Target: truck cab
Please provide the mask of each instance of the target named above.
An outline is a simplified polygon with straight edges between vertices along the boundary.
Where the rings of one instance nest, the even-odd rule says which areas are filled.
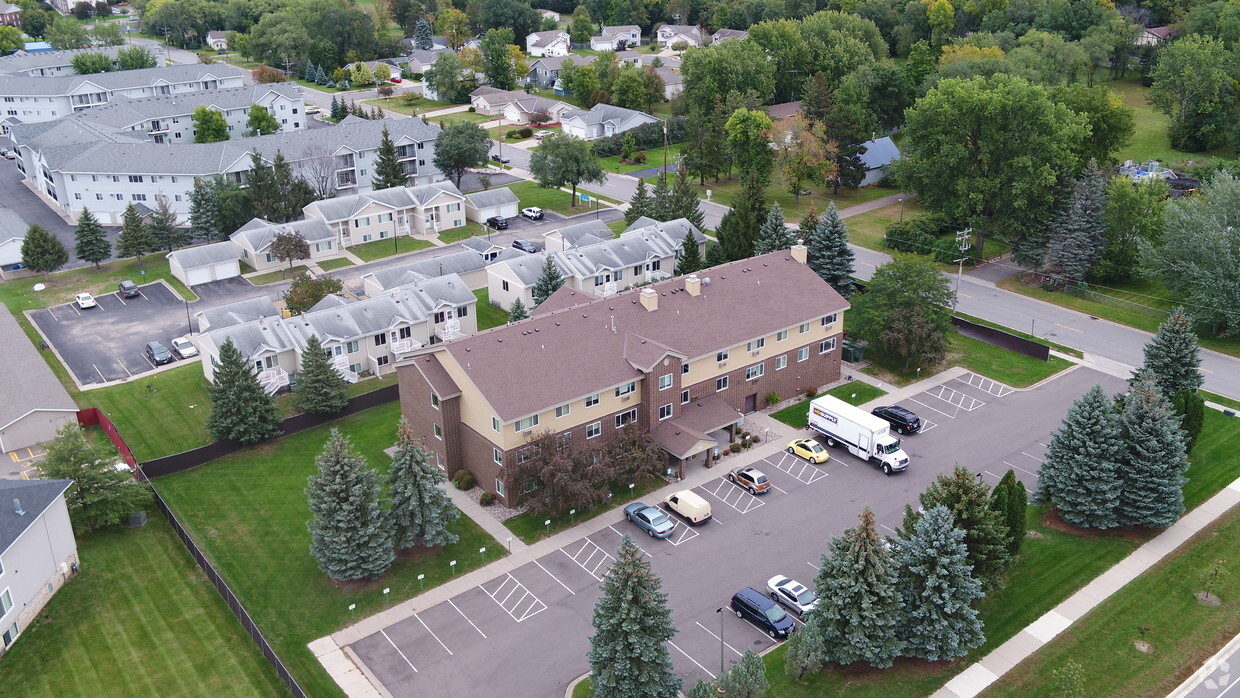
[[[837,398],[826,394],[811,401],[808,417],[808,427],[822,434],[828,447],[843,445],[853,455],[881,468],[886,475],[906,470],[910,459],[902,449],[900,439],[891,435],[888,422]]]
[[[908,466],[909,458],[902,449],[901,439],[888,435],[875,438],[874,453],[870,459],[874,464],[883,466],[884,473],[904,471]]]

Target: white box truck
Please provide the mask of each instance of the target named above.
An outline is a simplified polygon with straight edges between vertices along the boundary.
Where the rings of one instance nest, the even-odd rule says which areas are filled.
[[[887,421],[832,396],[825,395],[811,400],[808,417],[808,424],[811,429],[824,435],[828,447],[843,445],[855,456],[863,459],[881,468],[886,475],[905,470],[909,463],[909,458],[901,448],[901,441],[890,434]]]

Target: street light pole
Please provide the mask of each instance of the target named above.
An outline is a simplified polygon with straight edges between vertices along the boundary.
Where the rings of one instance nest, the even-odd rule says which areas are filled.
[[[956,242],[960,252],[960,256],[958,259],[958,271],[952,309],[953,316],[956,312],[958,302],[963,266],[965,259],[965,251],[969,249],[971,245],[968,241],[968,237],[971,233],[973,229],[970,228],[959,231],[956,235]]]
[[[720,619],[720,677],[722,677],[724,673],[724,666],[725,660],[724,649],[725,645],[724,638],[724,620],[723,622],[725,606],[717,609]]]

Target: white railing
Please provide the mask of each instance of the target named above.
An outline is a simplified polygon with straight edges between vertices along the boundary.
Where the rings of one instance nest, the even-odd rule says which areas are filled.
[[[648,279],[652,282],[660,281],[671,277],[671,275],[667,272],[659,270],[646,271]]]
[[[393,353],[397,354],[401,354],[422,348],[423,344],[411,338],[395,340],[388,342]]]
[[[600,286],[596,286],[594,291],[597,296],[605,298],[617,294],[617,286],[615,282],[608,282]]]
[[[449,318],[444,324],[436,326],[436,336],[444,341],[463,336],[460,330],[460,324],[458,318]]]
[[[258,374],[259,383],[267,394],[272,395],[281,388],[288,385],[289,379],[287,372],[279,367],[275,367],[263,371]]]
[[[334,358],[332,365],[348,383],[356,383],[359,379],[358,374],[351,370],[347,354],[342,354]]]

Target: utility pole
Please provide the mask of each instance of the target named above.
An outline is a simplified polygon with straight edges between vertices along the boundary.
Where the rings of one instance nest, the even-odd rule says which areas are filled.
[[[956,243],[960,253],[958,260],[958,271],[952,309],[953,316],[956,312],[958,301],[963,267],[963,263],[966,259],[965,252],[973,246],[969,241],[969,236],[972,232],[972,227],[956,232]]]
[[[667,173],[668,155],[668,141],[667,120],[663,119],[663,173],[665,177]]]

